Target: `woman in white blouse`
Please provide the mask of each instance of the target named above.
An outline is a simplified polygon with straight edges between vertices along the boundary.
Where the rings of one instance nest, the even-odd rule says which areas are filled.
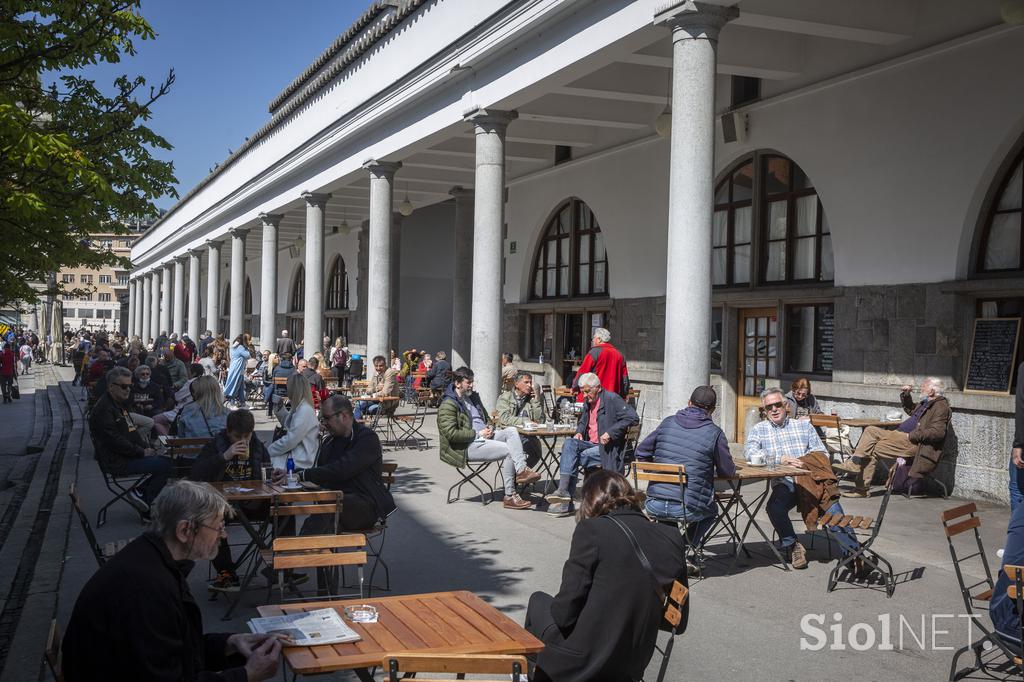
[[[314,464],[319,442],[319,424],[313,404],[310,382],[298,372],[288,378],[286,389],[290,408],[283,407],[283,402],[277,404],[276,417],[287,432],[282,437],[271,443],[268,449],[274,468],[285,469],[289,453],[293,459],[297,469],[311,468]]]

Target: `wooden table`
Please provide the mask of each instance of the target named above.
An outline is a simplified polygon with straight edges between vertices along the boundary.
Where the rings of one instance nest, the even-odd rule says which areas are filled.
[[[747,536],[752,526],[758,532],[785,570],[790,570],[784,558],[758,523],[755,517],[765,503],[771,491],[773,481],[786,477],[796,477],[808,475],[808,470],[792,466],[782,465],[774,469],[769,469],[765,466],[753,466],[743,458],[733,457],[737,475],[730,477],[716,477],[716,480],[726,481],[734,493],[720,510],[719,517],[727,527],[730,523],[730,512],[735,511],[735,517],[732,521],[736,544],[733,566],[735,570],[741,551],[750,556],[744,545]],[[749,505],[742,497],[741,488],[744,483],[758,482],[765,481],[765,489]],[[739,532],[737,523],[741,514],[747,518],[743,531]],[[706,537],[712,536],[710,531]]]
[[[840,417],[841,423],[851,427],[866,428],[870,426],[875,426],[883,428],[895,428],[903,422],[899,421],[881,420],[873,418],[851,418],[849,419]]]
[[[544,492],[547,493],[549,485],[554,482],[557,486],[559,469],[560,453],[556,453],[555,448],[559,438],[572,437],[576,432],[576,426],[562,425],[556,424],[550,429],[543,425],[533,429],[528,429],[522,426],[516,427],[519,433],[524,436],[537,436],[544,445],[541,455],[540,464],[548,475],[548,484],[545,485]]]
[[[379,616],[377,623],[356,623],[345,620],[361,637],[359,641],[341,644],[307,647],[286,647],[283,652],[287,663],[295,673],[303,675],[353,669],[361,680],[373,680],[367,669],[380,665],[386,654],[534,654],[544,649],[544,644],[519,625],[471,592],[457,591],[339,601],[260,606],[258,610],[260,616],[274,616],[323,608],[334,608],[343,615],[344,606],[364,603],[376,606]]]

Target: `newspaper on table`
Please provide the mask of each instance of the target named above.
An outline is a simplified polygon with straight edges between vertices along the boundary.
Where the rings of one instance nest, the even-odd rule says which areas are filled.
[[[254,634],[281,634],[289,636],[295,646],[307,646],[345,643],[359,640],[360,636],[345,623],[337,611],[331,608],[325,608],[306,612],[302,612],[278,616],[255,618],[248,621],[248,626]]]

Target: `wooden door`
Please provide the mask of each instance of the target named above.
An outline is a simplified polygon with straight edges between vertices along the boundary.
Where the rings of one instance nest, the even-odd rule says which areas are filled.
[[[746,412],[752,407],[760,408],[760,392],[766,387],[766,379],[777,377],[777,341],[778,329],[777,310],[773,308],[740,309],[738,328],[739,332],[737,382],[736,441],[743,442],[745,438]]]

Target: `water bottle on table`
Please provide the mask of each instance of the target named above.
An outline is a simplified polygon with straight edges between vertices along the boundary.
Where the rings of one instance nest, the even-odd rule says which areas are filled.
[[[289,454],[286,465],[287,474],[286,483],[286,487],[293,488],[297,486],[297,483],[295,473],[295,465],[293,457]]]

